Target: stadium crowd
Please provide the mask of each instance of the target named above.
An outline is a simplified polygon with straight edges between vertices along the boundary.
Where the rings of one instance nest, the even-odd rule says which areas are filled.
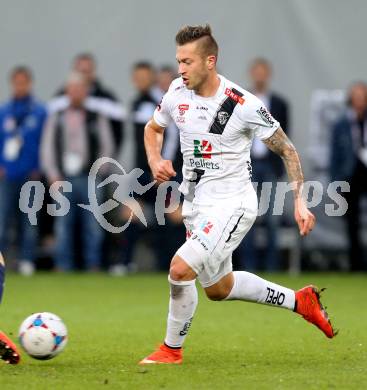
[[[120,202],[120,206],[109,210],[105,215],[108,222],[120,226],[128,221],[129,225],[121,234],[105,231],[91,211],[77,205],[89,204],[88,177],[94,162],[101,156],[118,159],[126,141],[126,131],[132,131],[135,152],[133,166],[142,169],[136,177],[142,188],[148,188],[152,180],[144,148],[144,127],[177,74],[174,68],[165,65],[157,69],[147,61],[138,62],[132,67],[131,78],[136,91],[134,99],[129,106],[121,102],[100,80],[94,55],[82,52],[73,59],[69,75],[50,101],[44,104],[38,100],[33,90],[33,73],[27,66],[16,66],[10,72],[11,97],[0,105],[0,250],[14,260],[13,264],[22,275],[32,275],[37,268],[65,272],[77,269],[92,272],[107,270],[113,275],[123,275],[148,266],[136,263],[139,242],[151,248],[142,252],[144,258],[149,251],[151,260],[150,269],[167,270],[171,257],[186,237],[179,210],[166,215],[166,222],[163,226],[157,223],[154,212],[157,191],[155,186],[144,192],[135,191],[134,195],[147,221],[147,227],[136,212],[132,217],[129,204],[116,196],[118,188],[108,178],[113,171],[105,168],[98,172],[97,181],[101,188],[96,194],[99,204],[110,198]],[[345,114],[336,122],[332,132],[330,180],[345,180],[351,183],[351,191],[348,196],[349,209],[346,215],[346,230],[349,241],[349,269],[355,271],[364,270],[363,247],[361,240],[360,200],[367,188],[364,176],[367,172],[367,86],[360,81],[350,88]],[[279,271],[285,267],[279,247],[279,227],[287,224],[286,218],[271,215],[275,196],[271,193],[269,211],[258,221],[237,250],[235,258],[236,267],[251,270]],[[258,58],[252,61],[249,67],[250,90],[261,99],[286,132],[290,131],[290,109],[288,101],[271,90],[272,66],[266,59]],[[281,160],[270,152],[262,143],[255,140],[252,150],[253,179],[260,184],[266,182],[276,183],[284,174]],[[47,197],[39,213],[38,224],[32,224],[28,215],[20,210],[20,194],[23,184],[40,180],[46,189],[41,195]],[[179,183],[182,162],[178,130],[173,123],[166,130],[162,156],[173,161]],[[52,195],[60,191],[69,203],[68,213],[58,213],[62,199]],[[260,248],[256,238],[258,227],[266,232],[266,243]],[[61,187],[60,180],[70,182],[73,189]],[[49,205],[55,203],[56,216],[50,216]],[[38,203],[36,190],[29,200],[30,204]],[[165,203],[171,202],[169,192]],[[259,184],[257,191],[262,192]]]

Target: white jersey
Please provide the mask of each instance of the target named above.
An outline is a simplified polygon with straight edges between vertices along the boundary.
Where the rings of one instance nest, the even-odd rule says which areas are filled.
[[[175,79],[154,113],[154,120],[159,126],[167,127],[172,119],[175,122],[180,132],[181,151],[183,155],[183,181],[179,189],[188,201],[198,204],[212,204],[219,200],[231,198],[243,198],[251,180],[251,164],[250,153],[253,137],[257,136],[262,140],[269,138],[279,127],[279,123],[269,113],[262,102],[254,95],[220,75],[220,85],[215,95],[211,97],[205,97],[199,96],[192,90],[187,89],[181,78]]]

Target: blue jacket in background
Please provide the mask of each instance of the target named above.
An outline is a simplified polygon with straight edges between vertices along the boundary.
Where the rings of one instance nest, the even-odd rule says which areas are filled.
[[[11,180],[19,180],[26,179],[31,173],[40,169],[39,156],[40,145],[42,132],[47,113],[44,105],[31,96],[20,99],[13,99],[6,103],[0,106],[0,168],[5,170],[5,178]],[[10,144],[15,139],[21,143],[18,151],[9,158],[9,148]]]

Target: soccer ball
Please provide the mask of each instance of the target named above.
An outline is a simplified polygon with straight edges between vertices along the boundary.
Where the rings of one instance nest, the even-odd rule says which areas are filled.
[[[43,360],[52,359],[64,349],[67,343],[67,328],[61,319],[53,313],[45,312],[33,314],[25,319],[21,325],[19,331],[19,340],[22,347],[28,355],[36,359]]]

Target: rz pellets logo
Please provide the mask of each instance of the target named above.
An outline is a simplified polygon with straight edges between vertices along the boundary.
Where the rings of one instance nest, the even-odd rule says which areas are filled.
[[[212,146],[210,142],[206,140],[194,140],[194,157],[198,158],[211,159],[212,153]]]

